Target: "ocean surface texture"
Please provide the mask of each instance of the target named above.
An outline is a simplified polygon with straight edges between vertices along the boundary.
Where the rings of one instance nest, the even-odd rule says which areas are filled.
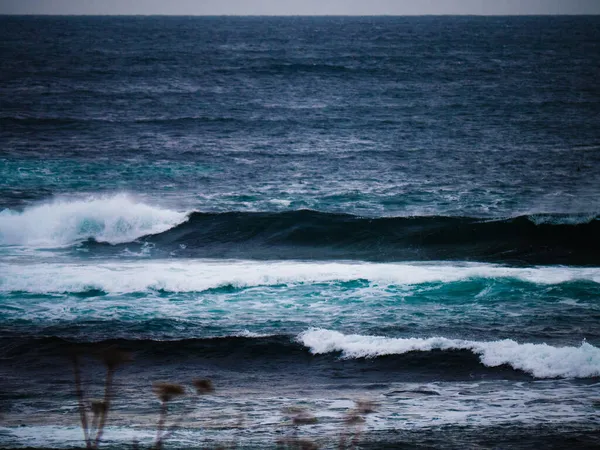
[[[189,394],[170,402],[167,428],[176,423],[164,448],[199,448],[236,443],[241,448],[274,448],[278,439],[307,438],[323,448],[339,448],[340,441],[358,438],[362,448],[383,448],[384,443],[425,448],[598,448],[600,436],[600,17],[380,17],[364,18],[2,17],[0,22],[0,447],[83,447],[72,361],[74,345],[80,350],[84,399],[103,398],[105,368],[94,356],[108,348],[129,351],[134,360],[116,369],[114,394],[101,448],[150,447],[156,434],[160,403],[151,390],[154,382],[184,383]],[[376,403],[365,422],[346,420],[359,399]],[[199,397],[192,395],[191,380],[210,377],[216,392]]]

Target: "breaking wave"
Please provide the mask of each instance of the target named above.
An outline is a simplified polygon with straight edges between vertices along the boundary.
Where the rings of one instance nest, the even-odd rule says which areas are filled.
[[[434,350],[468,350],[479,356],[481,363],[489,367],[507,365],[530,374],[537,378],[584,378],[600,376],[600,349],[584,342],[578,347],[569,346],[556,347],[545,344],[519,343],[509,339],[487,342],[472,341],[439,337],[425,338],[392,338],[342,333],[324,329],[310,329],[299,335],[298,341],[309,348],[314,355],[340,351],[343,358],[370,358],[388,355],[397,355],[412,352],[428,352]]]
[[[7,209],[0,212],[0,245],[20,245],[42,247],[57,247],[71,245],[89,239],[115,244],[129,242],[146,235],[164,232],[188,219],[186,214],[141,203],[124,194],[109,197],[98,197],[81,200],[59,200],[30,207],[21,212]]]
[[[486,220],[480,218],[435,216],[370,218],[305,210],[278,212],[183,213],[138,202],[128,196],[121,194],[110,197],[91,198],[84,200],[61,200],[30,207],[21,212],[7,209],[0,212],[0,245],[20,245],[32,247],[50,247],[82,245],[92,253],[126,252],[131,255],[137,251],[145,256],[162,257],[260,259],[399,261],[462,260],[526,264],[600,265],[600,222],[595,215],[535,215],[504,219]]]
[[[294,337],[287,335],[263,335],[246,332],[200,338],[178,339],[157,339],[147,338],[127,339],[112,337],[107,340],[75,340],[49,336],[37,336],[3,337],[0,358],[22,358],[25,365],[44,365],[67,352],[74,345],[91,350],[115,346],[128,351],[136,352],[138,361],[162,360],[166,354],[175,360],[188,358],[192,355],[202,355],[203,360],[229,361],[232,366],[245,371],[249,355],[257,359],[256,365],[269,364],[272,369],[287,371],[300,368],[299,374],[306,375],[307,361],[312,372],[343,366],[348,371],[359,370],[363,378],[361,367],[377,368],[378,377],[392,380],[420,378],[424,377],[440,381],[467,377],[471,374],[513,379],[521,374],[538,378],[592,378],[600,376],[600,349],[584,341],[580,346],[553,346],[545,344],[519,343],[509,339],[485,342],[438,337],[428,338],[395,338],[346,334],[329,330],[312,328]]]

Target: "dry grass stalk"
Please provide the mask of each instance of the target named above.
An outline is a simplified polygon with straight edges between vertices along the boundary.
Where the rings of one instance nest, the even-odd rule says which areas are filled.
[[[104,429],[107,419],[113,393],[112,391],[114,374],[118,366],[131,360],[130,354],[113,348],[109,348],[100,354],[100,359],[104,364],[107,370],[104,389],[104,396],[103,400],[96,400],[91,402],[90,406],[93,416],[91,424],[88,421],[82,384],[80,360],[81,350],[74,347],[70,352],[70,358],[73,366],[75,383],[75,388],[82,430],[83,430],[85,444],[87,449],[94,449],[98,448]]]
[[[214,388],[211,380],[207,379],[195,379],[194,381],[193,379],[193,384],[196,389],[197,394],[199,395],[203,395],[208,394],[214,392]]]
[[[181,414],[172,424],[167,431],[164,431],[168,413],[168,402],[174,398],[180,396],[185,395],[185,391],[184,387],[178,384],[161,382],[153,384],[153,390],[161,402],[161,406],[154,448],[160,450],[165,440],[170,437],[177,428],[187,414],[191,412],[190,410]],[[215,391],[212,381],[208,379],[196,379],[191,382],[199,396],[209,394]]]
[[[90,429],[90,435],[94,435],[97,431],[99,423],[100,418],[105,414],[106,410],[106,405],[103,400],[96,400],[91,400],[90,408],[92,412],[93,417],[92,422]]]
[[[291,424],[293,428],[288,436],[280,439],[276,441],[278,448],[293,450],[313,450],[319,448],[317,444],[307,439],[300,438],[298,434],[300,426],[317,424],[318,420],[310,411],[303,407],[292,406],[283,409],[283,413],[291,420]]]
[[[317,418],[305,408],[301,407],[289,407],[284,409],[285,413],[290,416],[293,425],[306,425],[313,424],[317,423]]]
[[[372,400],[360,399],[355,402],[356,404],[355,410],[360,414],[370,414],[375,412],[376,410],[377,404],[373,401]]]
[[[161,382],[153,384],[153,391],[161,402],[161,405],[159,419],[157,426],[157,433],[155,441],[155,448],[158,450],[162,449],[162,444],[166,436],[163,432],[163,429],[166,422],[168,411],[168,402],[174,398],[185,394],[185,390],[181,385],[172,383]]]
[[[276,441],[277,446],[279,449],[298,450],[318,450],[318,445],[312,441],[306,439],[302,439],[294,437],[289,437],[285,438],[281,438]]]
[[[181,385],[172,383],[160,382],[153,385],[153,391],[162,403],[165,403],[171,400],[175,397],[180,396],[185,394],[185,389]]]
[[[317,423],[317,418],[313,416],[309,413],[305,412],[306,413],[301,413],[293,417],[292,420],[293,425],[308,425]]]
[[[81,375],[81,371],[78,352],[74,349],[70,355],[73,366],[75,383],[75,391],[78,403],[78,408],[80,415],[81,427],[83,431],[85,444],[87,449],[91,449],[92,448],[90,439],[86,413],[84,405],[84,395],[82,387]]]
[[[353,449],[358,445],[366,420],[364,416],[376,412],[376,403],[370,400],[362,399],[355,401],[355,407],[345,415],[344,420],[345,430],[340,437],[338,450]],[[347,448],[347,443],[349,440],[349,445]]]
[[[107,371],[105,382],[105,393],[97,430],[94,444],[94,448],[97,448],[101,439],[107,419],[112,397],[112,391],[114,374],[118,366],[130,361],[131,361],[131,356],[128,352],[124,352],[114,348],[110,348],[101,353],[101,359],[106,367]]]
[[[87,449],[97,449],[101,439],[111,403],[114,373],[119,366],[131,360],[131,354],[113,349],[109,349],[99,355],[107,370],[104,396],[103,400],[91,400],[90,409],[93,415],[91,426],[88,422],[82,385],[80,358],[80,351],[72,351],[70,355],[73,366],[75,382],[75,389],[85,443]],[[370,400],[363,399],[355,401],[355,407],[346,414],[343,421],[346,430],[341,434],[338,448],[342,450],[349,449],[355,449],[358,444],[366,420],[364,416],[375,412],[377,404]],[[178,426],[183,418],[183,414],[172,424],[168,431],[164,431],[168,413],[168,402],[177,397],[185,395],[185,388],[179,384],[163,382],[153,384],[153,391],[160,401],[161,406],[154,448],[160,450],[164,442]],[[283,411],[289,416],[294,427],[294,435],[276,440],[278,448],[293,450],[315,450],[319,448],[315,442],[297,437],[299,426],[316,424],[318,419],[303,407],[290,407]],[[214,393],[214,387],[212,381],[208,379],[195,379],[192,383],[198,396]],[[133,448],[139,448],[138,442],[134,441]],[[95,439],[91,439],[95,431]]]

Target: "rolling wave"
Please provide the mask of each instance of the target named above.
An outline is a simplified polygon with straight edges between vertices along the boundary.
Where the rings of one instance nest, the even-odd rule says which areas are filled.
[[[33,247],[84,245],[88,251],[100,253],[142,250],[142,246],[151,247],[143,256],[255,259],[339,259],[379,261],[467,260],[519,264],[559,264],[600,265],[600,222],[596,215],[537,214],[504,219],[488,220],[480,218],[435,216],[366,218],[350,215],[301,210],[282,212],[183,213],[137,202],[123,193],[110,197],[91,198],[84,200],[59,200],[26,208],[23,212],[6,209],[0,212],[0,245],[21,245]]]
[[[518,372],[537,378],[594,378],[600,376],[600,349],[584,341],[579,347],[526,343],[521,344],[509,339],[494,341],[473,341],[440,337],[426,338],[389,338],[377,336],[353,335],[322,329],[309,329],[295,337],[286,335],[238,335],[174,340],[134,339],[113,339],[94,342],[71,341],[55,337],[24,337],[0,338],[0,357],[9,360],[22,359],[26,365],[47,365],[50,360],[65,356],[73,349],[90,354],[109,348],[117,347],[132,352],[138,364],[153,361],[162,361],[167,354],[171,363],[180,364],[199,359],[206,363],[221,361],[241,370],[250,361],[263,369],[265,363],[276,370],[289,371],[300,365],[305,372],[307,363],[312,371],[329,370],[333,367],[342,366],[347,370],[367,365],[378,368],[382,378],[392,374],[394,381],[399,377],[434,376],[436,380],[490,373],[503,378],[514,378]]]
[[[163,232],[186,220],[186,214],[156,207],[135,201],[127,195],[121,194],[110,197],[100,197],[81,200],[59,200],[30,207],[21,212],[7,209],[0,212],[0,245],[20,245],[36,247],[56,247],[72,245],[91,238],[96,240],[113,244],[129,242],[145,235]]]
[[[334,331],[322,329],[311,329],[298,336],[298,341],[309,348],[313,354],[340,352],[343,358],[370,358],[388,355],[396,355],[411,352],[428,352],[434,350],[450,351],[455,350],[468,350],[479,356],[481,363],[489,367],[507,365],[530,374],[537,378],[587,378],[600,376],[600,349],[584,342],[578,347],[556,347],[545,344],[521,344],[509,339],[490,342],[483,342],[439,337],[427,338],[389,338],[377,336],[349,335]]]
[[[533,264],[600,264],[600,222],[595,215],[536,215],[497,220],[461,217],[408,217],[366,218],[349,215],[300,210],[276,213],[229,212],[225,213],[191,213],[186,221],[161,233],[144,237],[141,241],[155,245],[157,249],[171,252],[176,256],[197,257],[274,259],[353,259],[377,261],[426,260],[473,260]]]

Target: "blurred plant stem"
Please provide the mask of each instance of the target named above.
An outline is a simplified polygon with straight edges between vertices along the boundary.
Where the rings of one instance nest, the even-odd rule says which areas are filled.
[[[78,402],[78,407],[80,415],[81,426],[84,434],[84,438],[87,450],[92,448],[89,433],[87,418],[87,416],[84,405],[84,396],[82,387],[81,376],[81,371],[79,361],[79,355],[75,352],[71,354],[71,359],[73,366],[75,382],[75,389],[76,395]]]
[[[113,385],[114,375],[118,366],[131,360],[130,354],[113,348],[110,348],[100,353],[99,358],[106,367],[106,374],[104,386],[104,395],[103,400],[90,402],[91,411],[93,415],[91,423],[91,427],[87,417],[86,404],[82,384],[80,357],[81,353],[79,349],[73,349],[70,355],[73,366],[74,374],[75,388],[82,430],[83,430],[86,449],[97,449],[100,443],[107,420],[113,394]]]

